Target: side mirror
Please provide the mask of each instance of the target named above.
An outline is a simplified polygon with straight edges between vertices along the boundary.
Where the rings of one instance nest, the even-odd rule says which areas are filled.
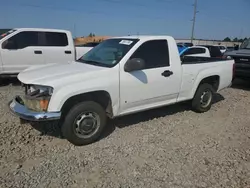
[[[129,60],[128,60],[125,65],[124,67],[124,71],[126,72],[130,72],[138,70],[141,70],[145,68],[145,61],[142,59],[138,58],[134,58]]]

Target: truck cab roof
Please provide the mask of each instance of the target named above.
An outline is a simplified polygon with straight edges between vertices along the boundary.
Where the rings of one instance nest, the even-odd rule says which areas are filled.
[[[56,29],[42,28],[13,28],[13,30],[22,31],[44,31],[59,32],[66,32],[64,33],[68,32],[69,32],[69,31],[61,29]]]

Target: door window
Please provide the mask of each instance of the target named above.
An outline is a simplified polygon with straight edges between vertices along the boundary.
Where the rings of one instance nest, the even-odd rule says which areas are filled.
[[[38,32],[30,31],[23,31],[25,32],[21,32],[13,36],[4,42],[3,41],[2,48],[5,49],[22,49],[31,46],[39,46],[38,37]]]
[[[130,58],[130,59],[135,58],[139,58],[144,60],[145,62],[145,69],[149,69],[153,68],[164,67],[169,66],[169,55],[168,44],[166,40],[151,40],[153,41],[148,41],[142,44],[134,53]]]
[[[46,39],[45,46],[57,46],[57,47],[61,46],[61,47],[69,45],[68,44],[68,39],[66,33],[52,32],[45,32],[45,37]]]

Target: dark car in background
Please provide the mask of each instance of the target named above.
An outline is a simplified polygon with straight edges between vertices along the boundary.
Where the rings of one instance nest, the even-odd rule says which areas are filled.
[[[247,39],[242,43],[238,49],[237,50],[237,45],[235,48],[236,50],[228,51],[224,53],[224,56],[228,58],[231,58],[235,60],[235,78],[238,78],[250,81],[250,39]]]
[[[226,52],[235,50],[235,47],[227,47]]]
[[[223,57],[223,54],[221,52],[219,47],[218,46],[208,45],[198,45],[201,46],[208,48],[209,51],[211,55],[211,57],[219,57],[219,58]]]

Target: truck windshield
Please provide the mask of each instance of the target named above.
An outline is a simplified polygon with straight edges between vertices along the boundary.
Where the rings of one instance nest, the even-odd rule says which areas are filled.
[[[245,40],[242,44],[241,43],[240,49],[250,49],[250,39]]]
[[[80,59],[76,61],[79,62],[100,66],[105,67],[112,67],[116,65],[139,40],[139,39],[116,38],[115,38],[113,39],[108,39],[104,41],[89,51],[80,58]]]
[[[9,29],[0,29],[0,40],[13,32],[17,30]]]

